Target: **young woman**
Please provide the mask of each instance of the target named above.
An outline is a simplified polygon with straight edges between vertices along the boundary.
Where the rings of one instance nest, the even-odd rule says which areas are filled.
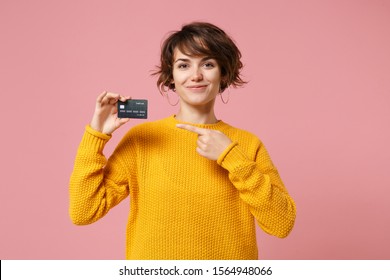
[[[287,236],[293,228],[296,214],[295,204],[283,184],[262,142],[252,134],[234,127],[216,118],[214,111],[215,100],[228,86],[241,86],[244,82],[239,75],[242,67],[240,51],[225,32],[212,24],[196,22],[185,26],[179,31],[171,34],[165,41],[162,48],[160,69],[155,73],[160,76],[157,83],[164,95],[169,91],[178,95],[180,106],[177,114],[164,119],[135,126],[124,137],[107,161],[102,152],[112,133],[130,119],[117,119],[116,103],[131,98],[105,91],[97,98],[96,107],[91,123],[87,126],[79,148],[70,182],[70,215],[73,222],[79,225],[90,224],[101,218],[113,207],[130,195],[131,203],[127,228],[126,259],[258,259],[255,226],[255,220],[265,232],[282,238]]]

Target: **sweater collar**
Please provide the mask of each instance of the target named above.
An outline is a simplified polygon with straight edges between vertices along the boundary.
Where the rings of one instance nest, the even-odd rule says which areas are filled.
[[[171,115],[171,116],[167,118],[167,120],[171,125],[176,126],[176,124],[187,124],[198,127],[207,129],[220,130],[221,130],[228,127],[228,125],[221,120],[219,120],[215,123],[209,124],[202,124],[186,122],[180,121],[175,118],[175,115]]]

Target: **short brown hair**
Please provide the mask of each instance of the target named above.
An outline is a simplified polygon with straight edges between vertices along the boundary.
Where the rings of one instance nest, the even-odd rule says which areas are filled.
[[[194,22],[190,24],[184,25],[180,31],[172,32],[170,36],[163,42],[161,51],[160,64],[157,71],[152,74],[159,75],[157,85],[161,93],[166,91],[166,88],[174,90],[173,77],[174,52],[177,47],[183,53],[189,56],[197,56],[204,55],[215,58],[221,70],[221,84],[220,91],[223,92],[227,87],[231,85],[235,87],[241,86],[246,83],[240,76],[240,72],[243,66],[241,60],[241,54],[235,43],[223,30],[212,24],[203,22]]]

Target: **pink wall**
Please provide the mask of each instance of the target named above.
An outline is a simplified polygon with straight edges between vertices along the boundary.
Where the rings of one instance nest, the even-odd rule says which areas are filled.
[[[194,20],[210,21],[222,27],[235,38],[242,52],[245,65],[244,75],[250,82],[244,89],[232,90],[229,105],[217,104],[218,117],[231,124],[254,132],[264,141],[289,191],[297,202],[298,214],[295,229],[287,239],[281,240],[259,231],[260,258],[269,259],[390,259],[390,253],[390,148],[390,30],[390,2],[377,0],[353,1],[342,0],[326,1],[218,1],[200,0],[186,4],[182,1],[101,1],[42,1],[0,0],[0,58],[1,120],[0,259],[123,259],[125,251],[125,227],[129,202],[122,203],[102,220],[90,226],[80,227],[72,225],[68,216],[68,183],[75,154],[85,126],[92,116],[96,96],[104,89],[150,100],[150,120],[155,120],[177,112],[159,94],[150,72],[158,62],[160,43],[166,33]],[[117,133],[106,149],[108,155],[130,124]]]

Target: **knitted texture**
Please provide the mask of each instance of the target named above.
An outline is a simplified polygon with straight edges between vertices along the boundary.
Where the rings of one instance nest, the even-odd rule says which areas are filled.
[[[127,226],[126,251],[126,259],[258,259],[255,226],[255,219],[265,232],[280,237],[286,237],[293,228],[296,212],[294,202],[287,192],[264,146],[258,138],[250,133],[233,127],[221,121],[214,124],[191,124],[202,128],[219,130],[229,137],[233,142],[220,156],[217,161],[206,159],[196,152],[197,134],[176,127],[177,121],[173,116],[158,121],[145,123],[134,127],[126,134],[108,160],[103,156],[103,148],[111,136],[100,133],[87,126],[79,147],[70,181],[70,215],[73,222],[78,225],[90,224],[101,218],[113,207],[130,195],[130,212]]]

